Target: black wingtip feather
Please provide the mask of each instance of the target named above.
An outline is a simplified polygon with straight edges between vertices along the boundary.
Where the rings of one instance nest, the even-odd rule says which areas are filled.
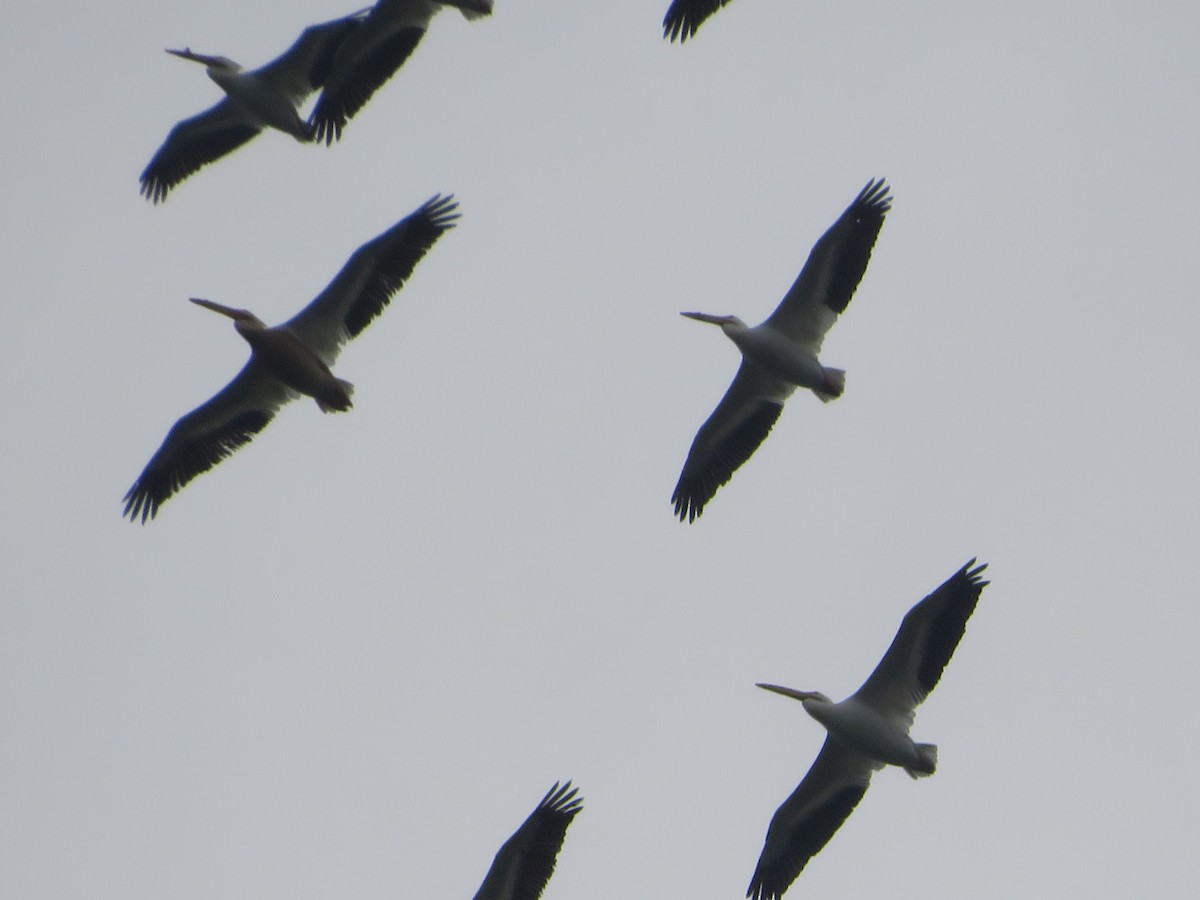
[[[442,234],[455,227],[461,215],[458,211],[458,202],[452,194],[437,194],[378,239],[386,249],[382,251],[372,281],[364,289],[362,295],[345,314],[344,323],[350,337],[358,336],[387,306],[391,298],[405,284],[417,265]]]
[[[700,26],[731,0],[674,0],[665,15],[662,23],[664,39],[674,42],[678,40],[681,44],[695,35]]]
[[[926,692],[931,692],[939,681],[945,668],[965,633],[966,624],[976,608],[982,591],[990,583],[982,578],[982,573],[988,567],[986,563],[976,566],[974,557],[935,591],[933,596],[945,593],[946,601],[939,613],[932,620],[927,646],[917,673],[918,681]]]
[[[123,498],[125,505],[122,515],[143,525],[155,518],[161,505],[194,478],[208,471],[248,442],[270,422],[273,416],[261,410],[250,410],[226,423],[220,430],[183,446],[181,450],[162,462],[154,457]],[[173,435],[168,434],[164,448],[171,442]]]
[[[750,900],[779,900],[797,878],[811,859],[826,846],[864,796],[867,789],[867,785],[847,785],[834,793],[819,807],[813,811],[811,821],[805,835],[791,845],[786,856],[768,861],[760,858],[746,894]]]
[[[738,429],[713,450],[710,458],[698,471],[689,473],[690,454],[671,499],[680,522],[692,523],[701,515],[705,506],[722,486],[730,481],[735,471],[748,460],[767,437],[782,412],[782,404],[763,401]]]

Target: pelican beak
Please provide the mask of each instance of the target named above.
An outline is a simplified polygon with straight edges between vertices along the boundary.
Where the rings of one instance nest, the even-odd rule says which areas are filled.
[[[191,302],[234,319],[242,318],[246,311],[227,307],[206,299],[194,298],[189,298]]]
[[[181,58],[201,63],[207,66],[215,65],[219,58],[214,56],[194,53],[188,47],[181,50],[176,50],[167,48],[166,52]]]
[[[814,699],[816,695],[811,692],[800,691],[794,689],[776,685],[763,683],[757,683],[757,687],[802,701],[809,699]]]
[[[692,319],[699,321],[717,325],[723,325],[728,317],[720,316],[697,312],[681,312],[680,315]]]

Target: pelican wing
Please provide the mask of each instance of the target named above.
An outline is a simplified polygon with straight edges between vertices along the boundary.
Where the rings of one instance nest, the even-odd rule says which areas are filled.
[[[678,39],[681,43],[694,35],[701,25],[731,0],[673,0],[663,20],[663,36],[673,42]]]
[[[936,590],[914,606],[905,616],[894,640],[875,669],[854,696],[882,714],[911,721],[914,710],[934,688],[963,636],[967,621],[975,609],[983,588],[989,583],[980,577],[987,564],[976,566],[973,558]]]
[[[170,190],[204,166],[226,155],[251,140],[261,131],[261,127],[255,124],[229,99],[225,98],[209,109],[176,125],[140,176],[141,187],[140,193],[156,204],[164,200]]]
[[[334,59],[328,80],[310,118],[316,140],[329,144],[340,139],[343,127],[398,70],[408,59],[426,32],[430,19],[439,8],[438,4],[403,0],[380,0],[353,35],[343,43]]]
[[[873,248],[891,203],[890,190],[883,179],[869,181],[849,207],[817,242],[800,274],[779,305],[766,322],[816,354],[820,351],[824,336],[847,306],[864,274]]]
[[[298,103],[325,84],[330,73],[333,60],[340,46],[364,21],[366,13],[361,12],[306,28],[292,46],[277,58],[256,71],[255,75],[273,85]]]
[[[252,358],[229,384],[209,400],[177,421],[124,498],[125,506],[123,514],[132,521],[153,519],[163,503],[197,476],[209,470],[249,441],[267,426],[280,406],[298,395],[269,373],[266,367]]]
[[[807,864],[830,840],[865,794],[873,771],[879,764],[842,746],[831,737],[827,737],[821,751],[807,774],[792,794],[778,809],[770,822],[764,846],[746,895],[753,900],[778,900]]]
[[[382,312],[411,275],[416,265],[444,232],[454,227],[459,216],[457,201],[451,196],[436,195],[421,207],[388,230],[358,249],[322,293],[284,325],[331,365],[343,344],[363,331],[372,320]]]
[[[554,871],[557,856],[562,847],[567,829],[582,807],[582,798],[576,798],[577,790],[569,781],[561,786],[556,783],[526,820],[499,850],[474,900],[538,900]]]
[[[766,439],[782,410],[784,402],[795,388],[771,377],[753,364],[743,361],[731,385],[714,411],[695,436],[672,498],[678,518],[691,522],[701,515],[704,506]]]

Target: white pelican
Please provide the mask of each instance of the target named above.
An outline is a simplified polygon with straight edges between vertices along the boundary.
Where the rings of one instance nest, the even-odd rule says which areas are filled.
[[[298,106],[324,83],[337,48],[362,22],[365,11],[306,28],[293,45],[275,60],[250,72],[226,57],[194,53],[190,49],[165,51],[171,54],[205,64],[209,77],[223,89],[227,96],[211,108],[176,125],[141,175],[141,193],[156,204],[164,200],[170,190],[201,168],[242,146],[269,126],[289,134],[302,142],[312,141],[312,130],[298,114]]]
[[[520,828],[503,844],[473,900],[538,900],[554,871],[556,858],[561,849],[567,829],[575,816],[582,808],[582,798],[576,798],[577,788],[572,789],[570,780],[560,787],[557,781]]]
[[[664,38],[669,38],[673,43],[677,38],[681,43],[694,36],[697,28],[731,0],[673,0],[663,20]]]
[[[701,514],[705,505],[764,441],[780,414],[785,401],[797,387],[808,388],[825,403],[843,394],[845,371],[824,367],[818,359],[824,336],[848,305],[867,267],[873,247],[891,203],[888,185],[882,179],[869,181],[850,206],[817,242],[800,274],[772,315],[752,329],[738,318],[685,311],[680,315],[719,326],[741,351],[744,360],[726,394],[695,436],[672,498],[678,519],[692,522]]]
[[[437,195],[378,237],[360,247],[329,284],[312,302],[288,321],[271,329],[249,312],[193,297],[192,302],[233,318],[237,332],[252,346],[250,360],[233,380],[215,396],[177,421],[124,498],[124,513],[131,521],[153,519],[160,505],[197,476],[212,468],[264,429],[281,406],[303,394],[314,398],[322,412],[350,410],[352,385],[334,376],[330,369],[344,343],[361,333],[385,308],[435,242],[459,217],[454,197]]]
[[[758,686],[802,701],[805,710],[829,732],[822,748],[805,778],[772,817],[763,849],[746,895],[754,900],[778,900],[808,863],[826,844],[864,796],[873,771],[888,764],[902,767],[913,779],[934,774],[937,760],[937,745],[912,742],[909,733],[915,709],[935,687],[960,640],[986,582],[980,577],[987,564],[976,566],[974,558],[907,613],[894,640],[876,668],[856,693],[836,705],[820,692],[806,692],[764,683]]]
[[[339,139],[346,124],[395,73],[413,52],[428,28],[433,17],[444,7],[456,7],[469,20],[491,15],[494,0],[378,0],[360,27],[338,48],[329,77],[310,118],[317,140],[329,144]]]

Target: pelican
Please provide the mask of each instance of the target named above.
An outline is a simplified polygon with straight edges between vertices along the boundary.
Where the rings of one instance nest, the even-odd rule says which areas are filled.
[[[673,0],[663,20],[664,37],[673,42],[678,38],[681,43],[694,36],[699,26],[731,0]]]
[[[753,900],[778,900],[806,866],[807,862],[827,844],[865,794],[873,771],[888,765],[901,766],[913,779],[934,774],[937,758],[936,744],[914,743],[908,735],[915,709],[935,687],[961,639],[986,582],[980,577],[987,564],[976,566],[974,558],[907,613],[894,640],[877,667],[855,694],[835,705],[823,693],[801,691],[766,683],[757,686],[801,701],[805,710],[829,732],[822,748],[805,778],[772,817],[763,849],[746,895]]]
[[[382,312],[438,238],[460,218],[454,197],[437,195],[387,231],[358,249],[325,289],[299,313],[281,325],[269,328],[248,310],[227,307],[206,299],[192,298],[192,302],[232,318],[237,332],[251,345],[251,359],[228,385],[203,404],[177,421],[124,498],[124,516],[143,523],[155,517],[162,504],[195,477],[207,471],[263,430],[283,404],[302,395],[312,396],[323,413],[351,409],[352,384],[334,376],[330,369],[343,344],[361,332]]]
[[[562,847],[567,829],[582,807],[582,798],[576,798],[577,789],[569,781],[561,786],[556,782],[521,826],[504,844],[498,852],[474,900],[539,900],[554,870],[556,858]]]
[[[208,76],[225,91],[226,97],[209,109],[176,125],[141,175],[141,193],[155,204],[164,201],[169,191],[204,166],[228,154],[251,140],[267,127],[273,127],[303,142],[312,141],[312,129],[299,115],[298,106],[324,83],[337,48],[361,24],[366,12],[362,12],[306,28],[292,46],[281,56],[258,69],[247,71],[229,58],[196,53],[187,48],[165,52],[205,65]]]
[[[808,388],[825,403],[843,394],[845,372],[823,366],[818,359],[824,336],[846,308],[867,267],[873,247],[891,203],[888,185],[882,179],[869,181],[847,209],[816,243],[803,269],[775,311],[760,325],[750,328],[736,316],[683,312],[685,317],[720,326],[741,352],[744,360],[726,394],[695,436],[672,498],[679,520],[692,522],[701,515],[705,505],[764,441],[782,411],[785,400],[799,387]]]
[[[346,124],[395,73],[415,50],[435,14],[445,7],[456,7],[468,21],[490,15],[493,9],[493,0],[378,0],[360,27],[338,48],[328,79],[310,118],[317,140],[329,144],[339,139]]]

